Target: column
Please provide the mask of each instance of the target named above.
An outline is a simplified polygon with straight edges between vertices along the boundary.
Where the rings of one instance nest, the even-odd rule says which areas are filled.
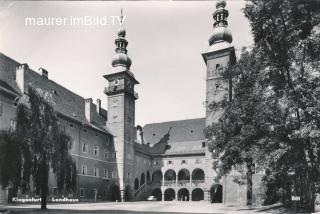
[[[164,195],[164,190],[162,193],[162,200],[163,202],[165,198]]]
[[[178,184],[178,175],[176,173],[176,185],[175,185],[177,188]]]

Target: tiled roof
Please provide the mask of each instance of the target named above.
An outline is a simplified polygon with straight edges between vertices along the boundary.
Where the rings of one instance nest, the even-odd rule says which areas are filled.
[[[47,91],[53,94],[53,98],[55,105],[55,110],[66,116],[73,117],[77,120],[83,123],[90,125],[85,118],[85,98],[78,95],[49,79],[45,78],[40,74],[30,69],[26,72],[25,79],[25,84]],[[6,82],[10,87],[16,91],[19,91],[17,84],[15,80],[15,76],[16,68],[20,63],[12,59],[1,53],[0,54],[0,80]],[[97,105],[93,104],[94,109],[92,112],[93,121],[101,126],[105,125],[106,119],[106,110],[102,109],[103,115],[99,115],[95,110]],[[100,129],[101,131],[108,132],[106,128],[100,128],[91,124],[93,128]]]
[[[144,125],[143,130],[145,143],[150,143],[150,146],[138,144],[136,146],[136,150],[147,153],[148,152],[154,155],[173,155],[186,154],[205,153],[205,147],[204,149],[201,143],[205,141],[205,137],[203,131],[205,127],[205,118],[197,118],[199,119],[194,119],[175,121],[166,122],[150,124]]]
[[[169,138],[168,142],[182,142],[191,141],[204,140],[205,138],[203,131],[205,128],[205,118],[196,118],[198,119],[193,119],[174,121],[164,122],[160,123],[146,124],[143,128],[145,143],[149,143],[153,145],[159,142],[161,138],[162,138],[167,134],[169,134]]]

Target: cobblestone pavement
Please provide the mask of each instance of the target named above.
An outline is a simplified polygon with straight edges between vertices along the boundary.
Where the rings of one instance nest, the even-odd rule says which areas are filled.
[[[282,208],[278,206],[260,207],[234,206],[221,204],[211,204],[207,202],[178,202],[136,202],[114,203],[109,202],[107,203],[90,203],[68,204],[48,204],[48,211],[44,212],[39,209],[41,205],[24,205],[10,206],[4,207],[10,211],[10,213],[35,213],[39,214],[44,213],[64,213],[68,214],[70,213],[74,214],[91,213],[109,213],[111,214],[115,213],[127,214],[125,213],[136,214],[142,214],[146,213],[150,214],[157,213],[162,213],[160,214],[169,213],[171,214],[176,213],[193,213],[214,214],[221,213],[225,214],[240,213],[257,213],[261,214],[266,213],[289,213]]]

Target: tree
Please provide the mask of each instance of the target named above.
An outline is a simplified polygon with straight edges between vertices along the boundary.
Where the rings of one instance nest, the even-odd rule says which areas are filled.
[[[29,190],[30,178],[32,178],[36,192],[41,194],[41,209],[46,209],[46,199],[48,192],[48,184],[49,170],[51,167],[56,177],[59,192],[64,189],[67,191],[75,189],[76,183],[76,167],[68,151],[71,145],[70,137],[64,131],[60,129],[58,119],[53,107],[53,102],[49,93],[30,87],[28,89],[28,97],[25,96],[21,98],[17,108],[16,117],[16,130],[12,133],[12,137],[7,137],[4,134],[0,139],[13,139],[14,144],[7,148],[16,146],[13,152],[14,156],[12,161],[19,164],[13,168],[19,169],[15,175],[7,175],[5,170],[0,171],[2,177],[7,178],[0,181],[5,188],[8,184],[7,179],[17,186],[21,187],[22,191],[24,192]],[[2,169],[12,160],[4,160],[4,162],[1,161]],[[5,150],[0,150],[2,155],[8,155]],[[9,141],[5,145],[9,145]]]
[[[235,93],[232,101],[223,106],[226,110],[220,121],[208,128],[207,133],[211,143],[212,150],[218,152],[221,162],[217,165],[222,174],[227,173],[232,165],[246,163],[252,161],[267,171],[265,180],[270,188],[268,193],[274,189],[275,184],[282,189],[282,200],[290,203],[291,195],[299,195],[301,199],[301,209],[313,212],[315,191],[318,187],[320,182],[319,178],[320,150],[319,144],[320,130],[320,107],[319,103],[320,93],[320,80],[319,69],[320,51],[319,47],[320,37],[319,25],[320,21],[320,2],[315,0],[253,0],[244,11],[246,16],[249,20],[254,38],[254,49],[249,53],[243,53],[238,63],[234,66],[226,69],[225,75],[232,75]]]

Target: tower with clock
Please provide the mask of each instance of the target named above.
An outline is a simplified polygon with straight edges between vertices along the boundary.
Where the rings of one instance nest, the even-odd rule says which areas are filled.
[[[134,90],[135,85],[139,84],[134,75],[130,70],[131,60],[127,54],[127,47],[128,43],[126,39],[126,32],[122,25],[118,31],[118,36],[115,40],[116,47],[114,55],[112,59],[112,64],[113,68],[111,72],[103,77],[108,80],[108,87],[105,88],[105,93],[108,98],[108,115],[107,126],[114,136],[114,145],[116,153],[116,168],[119,185],[121,196],[121,201],[125,198],[130,199],[133,197],[132,191],[131,193],[124,193],[126,187],[133,183],[132,176],[134,173],[134,150],[134,143],[136,139],[135,116],[135,101],[138,97],[137,93]]]

